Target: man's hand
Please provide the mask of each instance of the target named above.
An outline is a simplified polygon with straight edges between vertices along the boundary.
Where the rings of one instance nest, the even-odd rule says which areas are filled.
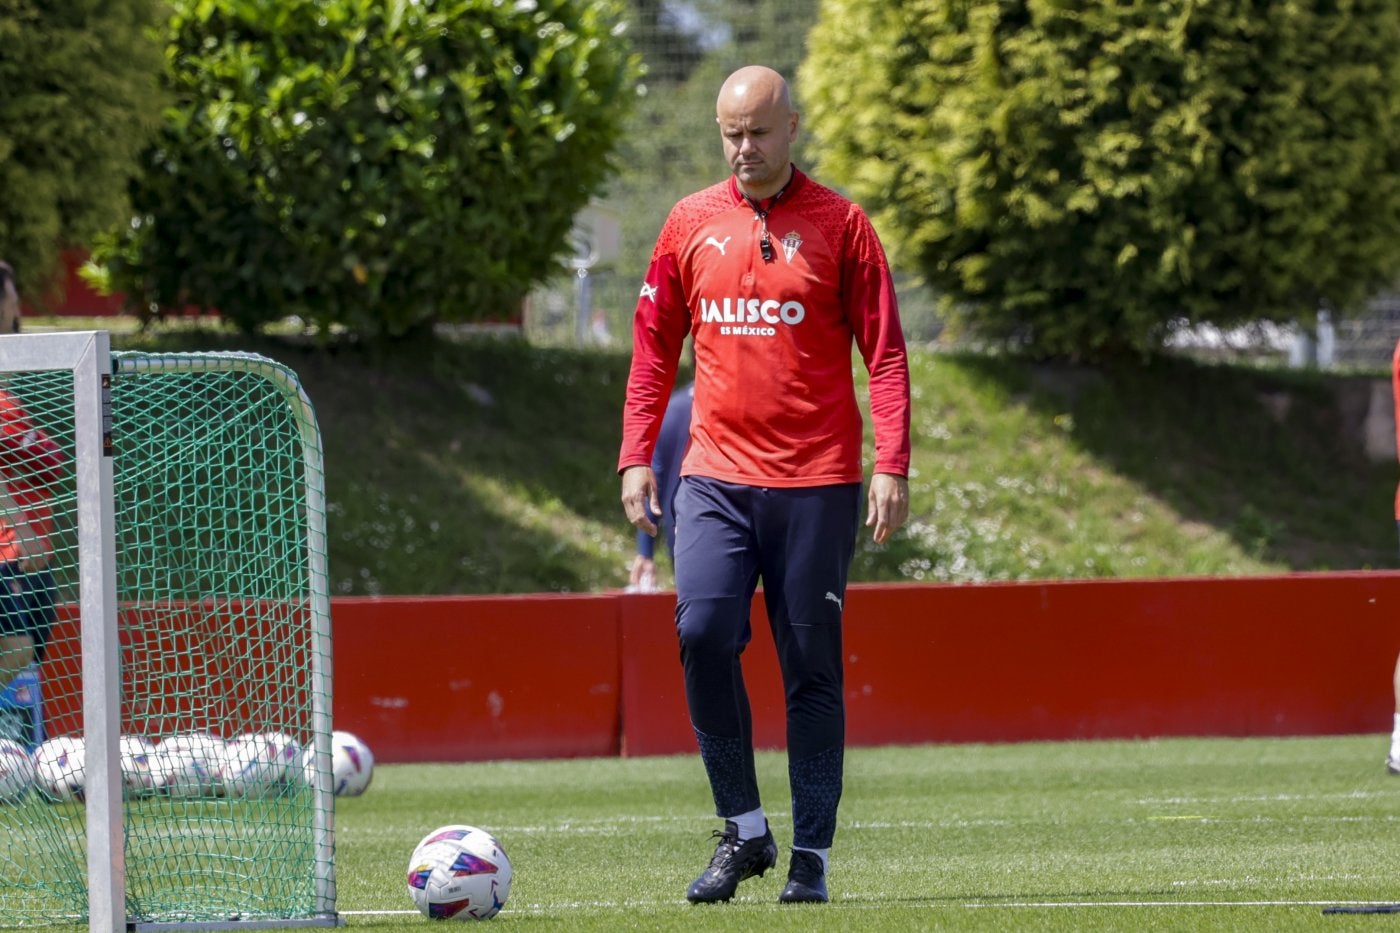
[[[865,523],[867,527],[874,526],[873,539],[876,543],[883,543],[904,524],[908,517],[909,507],[907,478],[896,474],[877,473],[872,476],[868,492],[868,515]]]
[[[636,465],[627,468],[621,475],[621,499],[627,519],[634,526],[653,536],[657,534],[657,525],[648,517],[647,504],[651,509],[651,514],[661,515],[659,492],[654,473],[650,466]]]

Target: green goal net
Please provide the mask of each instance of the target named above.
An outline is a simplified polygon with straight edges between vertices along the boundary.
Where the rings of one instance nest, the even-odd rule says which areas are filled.
[[[0,364],[9,398],[26,415],[54,461],[28,508],[46,507],[53,622],[41,660],[14,677],[0,712],[0,750],[23,744],[30,757],[29,788],[0,802],[0,926],[123,922],[132,929],[334,925],[333,802],[329,784],[330,662],[321,453],[314,412],[291,371],[252,354],[111,354],[97,420],[84,418],[72,370],[7,366],[4,345],[19,338],[0,338]],[[84,423],[100,424],[110,503],[94,502],[93,485],[80,483]],[[113,641],[101,639],[89,591],[105,582],[112,595]],[[3,437],[6,395],[0,395],[0,482],[14,486]],[[118,713],[104,721],[98,691],[116,692]],[[84,533],[85,523],[110,526],[103,536]],[[103,905],[112,884],[123,896]]]

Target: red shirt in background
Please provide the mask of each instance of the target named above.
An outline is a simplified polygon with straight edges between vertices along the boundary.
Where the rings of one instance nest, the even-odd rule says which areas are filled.
[[[39,536],[38,545],[46,554],[50,546],[48,539],[52,527],[51,485],[61,479],[65,457],[61,450],[43,430],[34,426],[18,400],[8,390],[0,389],[0,478],[14,503],[20,508],[32,532]],[[0,563],[14,562],[25,556],[18,535],[12,523],[0,515]]]

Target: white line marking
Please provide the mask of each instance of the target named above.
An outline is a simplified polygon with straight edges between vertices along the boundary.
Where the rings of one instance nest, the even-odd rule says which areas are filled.
[[[1260,795],[1198,796],[1154,797],[1139,798],[1136,803],[1144,805],[1207,804],[1222,804],[1260,802],[1293,802],[1319,800],[1367,800],[1381,798],[1389,799],[1394,796],[1393,792],[1354,790],[1350,791],[1320,794],[1303,794],[1283,793]]]
[[[1110,901],[1098,902],[1088,901],[1066,902],[1022,902],[1000,903],[968,902],[960,906],[973,909],[1000,908],[1073,908],[1224,907],[1365,906],[1381,906],[1392,902],[1385,901],[1283,900],[1264,901]]]
[[[930,903],[923,906],[935,909],[1009,910],[1072,908],[1133,908],[1223,908],[1240,907],[1263,908],[1286,907],[1365,907],[1390,906],[1395,901],[1373,900],[1265,900],[1243,901],[1121,901],[1057,901]],[[501,915],[542,915],[585,908],[592,910],[651,909],[682,905],[678,897],[673,899],[632,899],[617,902],[603,901],[509,905]],[[876,910],[892,906],[889,902],[863,898],[857,901],[836,897],[828,909]],[[340,910],[341,916],[375,917],[416,916],[419,912],[415,910]],[[771,905],[778,911],[789,913],[777,905]]]

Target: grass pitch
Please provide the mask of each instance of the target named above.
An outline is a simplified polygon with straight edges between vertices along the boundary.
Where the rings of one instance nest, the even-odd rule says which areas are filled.
[[[416,840],[440,824],[464,822],[492,830],[511,855],[515,876],[507,906],[491,923],[531,929],[604,930],[1095,930],[1291,930],[1400,928],[1400,917],[1324,914],[1324,908],[1400,903],[1400,779],[1384,772],[1385,736],[1281,739],[1187,739],[852,749],[848,754],[846,785],[829,881],[829,905],[778,905],[791,837],[784,754],[761,753],[759,767],[767,811],[781,850],[778,870],[743,883],[729,905],[688,905],[686,885],[708,863],[716,827],[698,756],[434,765],[379,765],[367,794],[337,804],[338,906],[351,930],[422,929],[406,890],[405,868]]]

